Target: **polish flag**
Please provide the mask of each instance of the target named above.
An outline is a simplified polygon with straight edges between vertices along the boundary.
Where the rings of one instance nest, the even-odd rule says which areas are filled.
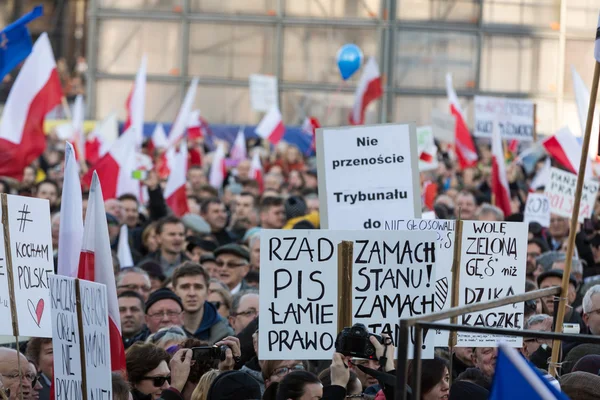
[[[157,123],[150,139],[148,142],[148,151],[150,155],[154,155],[155,149],[168,149],[169,145],[168,141],[164,127],[161,123]]]
[[[106,285],[109,320],[111,371],[126,371],[125,354],[121,333],[120,318],[110,244],[102,191],[98,175],[94,171],[89,194],[89,198],[85,221],[81,254],[79,259],[78,278],[99,283]]]
[[[230,151],[230,158],[234,160],[241,161],[246,159],[247,157],[246,141],[245,140],[244,128],[240,127],[235,140]]]
[[[75,100],[73,109],[72,120],[72,138],[77,156],[77,160],[82,161],[86,160],[85,147],[86,142],[84,132],[84,103],[82,95],[78,95]]]
[[[123,224],[120,229],[119,239],[117,251],[117,256],[119,261],[120,269],[122,269],[134,266],[134,262],[129,244],[129,239],[128,226],[125,224]]]
[[[503,148],[499,130],[497,126],[498,125],[494,120],[492,138],[492,193],[494,197],[495,205],[503,211],[505,216],[512,215],[510,201],[510,191],[505,168],[505,162]]]
[[[168,205],[177,217],[181,217],[190,211],[189,210],[187,202],[186,187],[186,180],[188,157],[188,151],[186,141],[182,141],[178,151],[175,155],[171,169],[171,172],[168,177],[164,192],[164,197]]]
[[[269,111],[265,115],[256,128],[255,131],[257,135],[264,139],[268,139],[274,146],[283,138],[285,131],[285,127],[283,123],[282,116],[279,109],[278,109],[277,105],[273,105]]]
[[[311,150],[316,150],[316,129],[321,127],[321,126],[317,118],[313,117],[305,117],[302,126],[302,131],[311,136]]]
[[[14,83],[6,101],[0,122],[0,175],[12,177],[18,180],[22,179],[23,169],[42,154],[46,147],[46,139],[43,128],[45,115],[60,104],[63,94],[50,42],[46,33],[42,33],[34,45],[31,53],[24,63]]]
[[[110,148],[119,136],[117,116],[114,112],[107,116],[104,120],[100,121],[89,135],[85,143],[85,149],[86,161],[91,165],[93,165],[110,150]]]
[[[198,83],[198,79],[194,78],[192,81],[177,115],[176,119],[171,128],[168,138],[169,147],[176,145],[179,140],[184,136],[187,131],[192,111],[191,109],[195,98]]]
[[[146,81],[147,69],[147,57],[144,55],[137,73],[134,85],[129,95],[126,103],[127,115],[127,119],[124,126],[125,131],[132,127],[135,129],[136,145],[138,149],[142,145],[143,139],[144,112],[145,108]]]
[[[378,65],[374,57],[370,57],[365,65],[356,90],[353,108],[349,116],[349,121],[351,125],[362,125],[365,121],[365,113],[368,106],[371,102],[379,98],[383,95],[382,82]]]
[[[67,141],[65,151],[65,160],[62,195],[61,200],[58,251],[58,265],[57,274],[70,277],[77,277],[80,253],[82,246],[82,240],[84,231],[83,222],[82,194],[79,176],[79,168],[76,160],[74,147]]]
[[[133,178],[132,174],[136,167],[136,138],[134,129],[130,128],[119,137],[113,144],[109,152],[100,159],[94,166],[94,170],[89,170],[83,178],[83,184],[89,187],[92,182],[93,172],[97,173],[102,180],[103,184],[103,190],[106,199],[116,198],[121,195],[127,193],[133,194],[139,196],[139,189],[140,183]]]
[[[255,180],[259,186],[259,190],[262,194],[263,188],[264,190],[263,171],[262,164],[260,158],[259,152],[255,151],[252,158],[251,165],[249,173],[249,178]]]
[[[209,174],[209,181],[210,185],[218,189],[222,187],[226,175],[225,156],[225,151],[223,143],[219,143],[213,157],[212,163]]]
[[[448,100],[450,104],[450,110],[456,121],[455,134],[455,150],[460,169],[468,168],[476,165],[478,158],[473,140],[470,134],[465,121],[464,114],[460,106],[457,95],[453,87],[452,77],[449,72],[446,76],[446,85]]]
[[[565,126],[552,136],[544,140],[542,144],[546,151],[560,164],[572,173],[577,174],[579,169],[580,159],[582,152],[582,147],[577,140],[572,134],[568,127]],[[590,163],[586,163],[586,168],[585,175],[591,177],[592,175],[591,167]],[[587,150],[585,156],[587,156]]]
[[[200,118],[200,110],[195,110],[190,113],[187,129],[188,139],[194,140],[202,137]]]

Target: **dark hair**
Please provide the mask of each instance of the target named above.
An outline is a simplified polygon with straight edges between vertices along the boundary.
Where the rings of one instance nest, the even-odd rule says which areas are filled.
[[[172,277],[173,288],[176,289],[178,279],[188,276],[201,276],[204,278],[207,289],[208,288],[210,277],[206,271],[200,264],[190,261],[186,261],[179,266],[175,268]]]
[[[259,205],[259,210],[261,213],[267,210],[271,207],[278,206],[283,206],[284,202],[282,198],[273,196],[269,196],[262,199]]]
[[[130,193],[125,193],[118,197],[119,202],[120,201],[127,200],[131,200],[136,202],[136,204],[139,204],[136,196]]]
[[[25,354],[26,358],[32,361],[37,365],[39,365],[40,354],[42,346],[49,343],[52,344],[52,338],[46,338],[34,337],[29,340]]]
[[[218,198],[219,193],[217,189],[208,184],[204,184],[200,186],[198,190],[200,192],[206,192],[210,193],[212,197]]]
[[[455,381],[455,382],[462,381],[468,381],[489,390],[491,385],[490,381],[483,373],[480,369],[476,368],[468,368],[460,374],[459,374]]]
[[[193,194],[191,194],[186,196],[187,200],[193,200],[196,204],[200,205],[201,201],[201,199],[197,196]]]
[[[544,240],[538,238],[535,238],[528,240],[528,245],[530,244],[534,244],[538,246],[540,249],[541,253],[544,253],[549,251],[550,249],[548,245]]]
[[[156,230],[156,234],[159,235],[161,234],[164,226],[168,224],[180,224],[184,226],[183,222],[178,218],[174,216],[166,216],[157,221]]]
[[[444,377],[444,371],[447,369],[448,365],[446,360],[438,357],[426,360],[422,360],[421,375],[421,393],[425,394],[432,390]],[[408,373],[409,377],[408,382],[412,382],[414,370],[414,363],[411,362]]]
[[[126,352],[126,367],[128,379],[131,384],[136,384],[140,382],[147,373],[158,367],[162,361],[169,362],[170,358],[169,354],[162,348],[150,343],[140,343],[138,342],[129,347]]]
[[[116,297],[121,298],[135,298],[139,300],[141,305],[142,310],[144,310],[145,306],[145,302],[143,297],[137,292],[132,290],[128,290],[123,292]]]
[[[259,189],[260,187],[259,183],[255,180],[245,180],[242,184],[244,188],[248,189],[250,188],[255,189]]]
[[[53,180],[49,179],[44,179],[36,184],[36,194],[41,186],[41,185],[45,184],[49,184],[54,186],[58,195],[60,192],[58,184]]]
[[[0,192],[0,193],[5,193],[10,194],[11,190],[11,187],[7,181],[3,179],[0,179],[0,186],[2,186],[2,189]],[[2,190],[6,190],[4,192]]]
[[[307,371],[295,371],[285,376],[279,383],[279,386],[277,391],[276,400],[288,400],[286,399],[297,400],[304,396],[305,386],[309,384],[320,384],[321,382],[315,374]]]
[[[195,385],[199,382],[201,377],[207,372],[218,367],[218,360],[206,360],[195,360],[193,364],[191,365],[190,370],[188,377],[188,381]],[[211,345],[208,342],[200,340],[196,338],[189,338],[180,343],[179,348],[184,349],[190,349],[194,347],[207,346]]]
[[[348,383],[346,386],[346,393],[350,394],[357,391],[362,391],[362,387],[360,383],[356,386],[356,381],[358,378],[354,371],[350,371],[350,374]],[[332,385],[331,378],[331,373],[330,366],[319,373],[318,377],[324,387]]]
[[[253,202],[253,206],[255,206],[257,201],[257,200],[256,196],[252,193],[248,191],[243,191],[237,196],[242,197],[251,197]]]
[[[200,210],[201,214],[206,214],[208,211],[209,206],[212,204],[223,204],[223,202],[217,197],[212,197],[203,201],[200,206]]]
[[[260,276],[259,272],[255,270],[252,270],[248,272],[248,273],[245,277],[246,282],[251,283],[255,283],[253,282],[259,283]]]
[[[120,372],[111,372],[112,381],[113,399],[116,400],[129,400],[129,393],[131,389],[129,384],[123,377]]]

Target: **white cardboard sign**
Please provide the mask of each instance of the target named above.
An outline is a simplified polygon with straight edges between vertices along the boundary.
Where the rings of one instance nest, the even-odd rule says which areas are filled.
[[[432,109],[431,114],[431,124],[433,132],[434,137],[444,143],[455,144],[455,132],[456,120],[454,116],[445,112],[436,109]]]
[[[359,230],[366,229],[382,229],[386,222],[402,218],[421,218],[421,205],[416,132],[413,124],[386,124],[381,125],[317,129],[317,156],[319,176],[321,227],[327,229]]]
[[[52,332],[50,308],[49,276],[54,273],[53,251],[51,233],[50,208],[48,200],[22,196],[6,195],[8,215],[2,216],[2,220],[7,224],[10,237],[10,249],[14,286],[16,313],[17,314],[19,335],[29,337],[52,337]]]
[[[551,169],[549,182],[545,187],[544,195],[547,195],[550,205],[550,213],[564,217],[571,218],[576,189],[577,175],[553,167]],[[591,217],[599,187],[599,182],[589,180],[584,182],[578,219],[580,223],[585,219]]]
[[[419,160],[418,162],[419,166],[419,171],[428,171],[438,169],[437,148],[435,144],[433,132],[431,126],[423,126],[421,127],[417,127],[417,136]],[[420,157],[424,153],[427,157]]]
[[[534,119],[534,106],[533,102],[529,100],[515,99],[481,96],[475,96],[475,123],[474,136],[492,138],[494,120],[497,121],[499,130],[501,134],[501,138],[505,140],[533,141]]]
[[[274,76],[255,74],[250,74],[249,79],[250,99],[253,110],[263,112],[269,111],[273,105],[278,105],[278,89],[277,78]]]
[[[0,321],[4,321],[0,326],[0,335],[13,336],[11,309],[10,302],[8,278],[7,263],[5,252],[4,239],[4,227],[0,222],[0,298]],[[1,209],[0,211],[0,217],[1,215]]]
[[[527,239],[528,229],[523,222],[503,222],[463,221],[459,286],[459,306],[478,303],[523,293],[526,279]],[[524,319],[523,301],[516,304],[464,315],[459,318],[459,324],[469,326],[492,327],[510,329],[523,329]],[[500,339],[513,347],[522,347],[522,338],[506,336],[458,332],[457,347],[494,347]]]
[[[337,334],[338,308],[337,246],[342,240],[354,241],[354,251],[352,303],[353,323],[363,323],[371,333],[387,333],[396,344],[398,337],[398,322],[400,318],[429,314],[435,311],[435,234],[431,232],[382,231],[278,230],[262,230],[261,235],[261,259],[259,339],[259,356],[261,360],[276,359],[330,359],[334,351]],[[424,335],[423,358],[433,358],[434,335],[426,331]]]
[[[535,222],[539,223],[543,227],[549,227],[550,223],[550,203],[548,198],[546,195],[538,193],[529,193],[525,207],[524,216],[524,221],[528,226],[530,222]]]

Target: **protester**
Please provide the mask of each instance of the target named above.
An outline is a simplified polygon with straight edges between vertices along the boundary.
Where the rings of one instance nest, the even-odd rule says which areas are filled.
[[[265,388],[268,388],[272,383],[279,382],[288,374],[294,371],[302,371],[307,369],[306,363],[304,361],[294,360],[267,360],[263,362],[262,369],[262,374],[265,384]]]
[[[242,246],[234,244],[230,244],[219,247],[215,250],[214,254],[216,258],[218,267],[220,268],[220,273],[219,277],[221,281],[227,285],[232,295],[249,288],[244,278],[249,271],[250,265],[249,266],[250,257],[249,252]]]
[[[453,378],[455,378],[469,368],[474,367],[473,357],[472,359],[473,349],[470,347],[454,347],[452,355],[453,371]]]
[[[276,400],[288,400],[321,399],[323,396],[323,386],[317,376],[307,371],[294,371],[284,377],[279,383]]]
[[[260,224],[263,229],[281,229],[284,225],[286,220],[285,215],[284,201],[279,197],[264,197],[261,201],[259,206]]]
[[[126,291],[134,291],[140,294],[143,300],[147,301],[152,288],[150,277],[146,271],[137,267],[128,267],[130,268],[125,268],[120,271],[116,278],[117,294],[120,294]]]
[[[149,253],[147,258],[156,261],[161,265],[164,275],[168,277],[172,275],[174,269],[183,262],[189,260],[185,253],[185,228],[180,219],[172,216],[168,216],[163,218],[157,222],[156,230],[158,246],[158,250],[153,253]]]
[[[215,369],[212,369],[201,375],[201,377],[198,383],[191,396],[191,400],[207,400],[208,392],[212,384],[219,374],[219,371]]]
[[[150,334],[155,333],[162,328],[174,326],[183,326],[183,305],[181,300],[174,292],[167,288],[163,288],[152,293],[149,297],[145,305],[145,319],[146,325]]]
[[[29,371],[35,378],[32,382],[33,389],[31,392],[30,400],[39,400],[42,393],[43,387],[40,381],[37,365],[31,360],[28,360],[29,365]],[[48,396],[50,394],[48,389]]]
[[[52,344],[52,339],[48,338],[31,338],[27,344],[26,357],[31,361],[33,361],[40,374],[36,373],[40,385],[39,392],[39,398],[42,400],[46,400],[50,399],[50,388],[53,377],[54,359],[53,355],[54,351]]]
[[[219,281],[215,280],[211,277],[211,282],[209,288],[209,294],[206,300],[211,303],[217,310],[220,316],[225,320],[229,320],[229,318],[232,306],[232,297],[228,289]]]
[[[498,355],[498,349],[495,347],[474,347],[473,350],[472,357],[475,368],[479,369],[488,379],[492,379],[494,375],[497,357]]]
[[[148,395],[155,400],[161,397],[162,391],[170,387],[170,371],[168,365],[170,357],[165,350],[151,343],[146,344],[136,343],[128,349],[126,353],[127,367],[127,375],[130,383],[133,389],[132,394],[134,400],[141,400],[146,399]]]
[[[577,280],[571,275],[569,279],[568,295],[565,307],[566,307],[564,322],[576,324],[580,326],[580,333],[584,333],[588,330],[581,317],[571,306],[575,301],[577,294]],[[537,277],[538,287],[541,289],[562,285],[563,270],[551,270],[542,273]],[[548,296],[543,299],[543,306],[547,315],[553,315],[554,311],[554,296]]]
[[[219,198],[216,197],[205,200],[200,207],[200,216],[205,219],[210,226],[212,235],[216,238],[217,242],[222,246],[233,242],[233,239],[228,231],[225,229],[227,224],[227,216],[224,203]]]
[[[130,395],[131,388],[128,383],[120,373],[116,372],[111,372],[112,384],[112,394],[114,400],[130,400]]]
[[[583,320],[587,327],[590,334],[597,336],[600,336],[600,285],[595,285],[590,288],[585,294],[583,301]]]
[[[229,317],[229,323],[234,330],[235,334],[239,334],[258,314],[259,310],[259,298],[258,291],[253,289],[249,289],[237,293],[233,298],[230,316]]]
[[[259,385],[246,373],[238,371],[228,371],[218,375],[217,377],[213,382],[208,392],[207,400],[253,400],[262,398]]]
[[[33,389],[37,380],[36,375],[31,373],[29,367],[29,363],[24,355],[12,349],[0,347],[0,374],[4,386],[10,393],[9,400],[16,400],[22,397],[27,400],[31,398]],[[18,366],[20,364],[20,371]]]
[[[421,400],[437,400],[447,398],[449,393],[449,376],[448,365],[446,361],[436,356],[434,359],[426,360],[422,360],[420,381],[421,383]],[[414,363],[411,363],[408,374],[409,384],[413,383],[414,373]]]

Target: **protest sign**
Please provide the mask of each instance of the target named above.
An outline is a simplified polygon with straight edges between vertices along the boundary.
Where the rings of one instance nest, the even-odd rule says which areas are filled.
[[[274,76],[255,74],[251,74],[249,77],[249,85],[251,106],[253,110],[264,112],[269,111],[273,105],[278,106],[278,91],[277,78]]]
[[[6,255],[8,261],[7,270],[12,276],[14,287],[14,297],[18,326],[18,330],[14,335],[34,337],[52,337],[52,330],[49,304],[50,298],[48,277],[54,273],[53,251],[51,234],[50,209],[48,200],[28,197],[9,195],[2,195],[2,208],[8,211],[2,215],[2,221],[9,236],[9,248]]]
[[[398,323],[400,318],[428,314],[435,311],[435,234],[431,232],[297,230],[292,231],[262,230],[261,235],[261,286],[259,332],[259,359],[331,359],[337,335],[338,303],[338,286],[331,283],[338,282],[337,247],[342,240],[353,241],[352,299],[346,299],[352,303],[353,323],[363,323],[371,333],[387,333],[396,344],[400,333]],[[434,335],[424,333],[423,357],[433,357]]]
[[[49,278],[50,290],[50,307],[52,326],[53,363],[55,400],[61,400],[82,399],[82,361],[80,348],[81,340],[78,321],[77,302],[76,279],[52,274]]]
[[[4,229],[3,225],[0,222],[0,319],[3,323],[0,326],[0,335],[7,335],[11,336],[13,335],[11,310],[7,266],[7,262],[5,254]],[[1,208],[0,210],[0,217],[1,215]]]
[[[79,294],[81,305],[81,324],[83,332],[84,353],[87,395],[87,399],[112,399],[112,390],[111,367],[107,295],[106,285],[84,280],[78,280]]]
[[[433,133],[434,138],[444,143],[453,144],[455,143],[455,130],[456,120],[454,116],[450,114],[436,109],[431,109],[431,125]]]
[[[416,130],[413,124],[387,124],[383,125],[317,129],[317,156],[319,175],[320,209],[321,227],[327,229],[381,229],[387,221],[402,218],[420,218],[421,212],[420,183],[419,179]]]
[[[437,148],[434,139],[432,128],[429,126],[423,126],[416,129],[417,137],[419,160],[419,171],[428,171],[438,169]]]
[[[493,126],[495,120],[498,124],[498,126],[502,139],[506,140],[533,141],[534,129],[534,105],[532,101],[528,100],[502,98],[482,96],[475,96],[475,125],[474,136],[492,138]]]
[[[463,221],[459,285],[459,306],[478,303],[523,293],[525,286],[525,276],[527,253],[527,240],[528,230],[526,224],[519,222],[503,222]],[[481,326],[510,329],[523,329],[524,317],[523,302],[459,316],[459,324],[467,326]],[[522,347],[522,338],[496,335],[465,333],[458,332],[457,347],[494,347],[499,339],[514,347]]]
[[[530,222],[535,222],[539,223],[543,227],[549,227],[550,223],[550,206],[548,197],[546,195],[538,193],[530,193],[528,196],[525,208],[524,215],[524,221],[528,226]]]
[[[550,173],[549,183],[545,187],[544,195],[546,195],[549,201],[551,213],[562,217],[571,218],[576,188],[577,175],[552,167]],[[581,223],[585,219],[591,217],[599,187],[598,182],[589,180],[584,182],[582,193],[578,220]]]

